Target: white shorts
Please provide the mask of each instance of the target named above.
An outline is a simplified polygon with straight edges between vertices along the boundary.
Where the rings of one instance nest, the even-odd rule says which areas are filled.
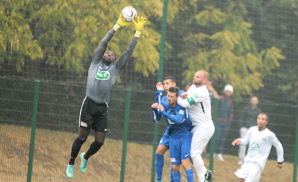
[[[195,157],[197,155],[201,155],[204,149],[213,135],[215,129],[213,123],[211,125],[197,126],[194,127],[191,131],[193,134],[191,145],[191,157]]]
[[[259,182],[261,175],[262,171],[258,164],[252,163],[244,163],[241,167],[241,168],[236,171],[235,174],[238,178],[246,179],[245,180],[245,182]]]

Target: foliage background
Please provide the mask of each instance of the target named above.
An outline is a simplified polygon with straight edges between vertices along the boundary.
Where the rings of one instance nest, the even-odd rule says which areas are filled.
[[[297,63],[296,59],[298,50],[297,42],[297,6],[297,2],[292,0],[273,1],[259,0],[232,1],[200,0],[171,0],[168,6],[164,76],[171,75],[176,76],[182,88],[184,82],[191,82],[194,72],[199,69],[207,70],[216,89],[221,92],[225,84],[232,84],[235,89],[234,98],[242,98],[251,95],[257,95],[262,99],[291,104],[297,104],[297,95]],[[54,0],[46,1],[36,0],[14,1],[3,0],[0,4],[0,65],[1,76],[16,76],[51,81],[74,82],[84,82],[92,54],[102,38],[113,26],[123,7],[133,5],[138,11],[138,15],[144,16],[148,19],[147,24],[129,64],[119,79],[119,87],[130,87],[142,90],[152,90],[157,78],[159,63],[160,35],[163,1],[159,0],[132,1],[110,0],[105,1],[97,0],[84,1],[78,0]],[[129,42],[133,37],[133,25],[118,31],[110,43],[108,48],[114,51],[118,57],[126,49]]]
[[[31,126],[34,85],[34,80],[41,80],[37,128],[37,133],[52,130],[66,131],[65,135],[77,132],[77,120],[82,100],[85,96],[85,88],[87,72],[93,52],[102,38],[114,25],[123,7],[133,5],[138,11],[138,15],[143,15],[148,19],[146,25],[130,61],[120,75],[117,85],[112,91],[109,106],[109,126],[108,139],[123,139],[124,118],[126,103],[126,88],[132,88],[131,109],[128,141],[144,144],[152,144],[154,127],[151,119],[150,106],[154,99],[155,86],[159,69],[162,10],[163,0],[126,1],[120,0],[47,0],[1,0],[0,7],[0,129],[9,131],[4,135],[9,139],[21,138],[22,143],[15,145],[9,141],[2,152],[16,158],[27,159],[28,141],[23,137],[28,131],[15,132],[12,125]],[[259,108],[270,115],[269,128],[277,134],[285,150],[285,160],[292,163],[294,158],[296,130],[298,85],[297,72],[298,37],[297,31],[298,19],[297,2],[293,0],[187,0],[169,0],[168,8],[166,37],[163,76],[175,75],[179,87],[183,89],[184,83],[191,82],[194,72],[199,69],[207,70],[216,90],[221,94],[225,84],[232,84],[234,88],[235,113],[225,148],[225,156],[229,161],[228,155],[237,155],[237,148],[231,148],[230,141],[239,136],[239,118],[243,107],[248,105],[250,95],[257,95],[260,100]],[[48,168],[54,169],[56,164],[50,158],[58,158],[67,162],[69,154],[48,154],[42,138],[37,136],[36,152],[34,161],[43,158],[51,164],[38,163],[34,164],[33,173],[36,178],[54,180],[65,178],[64,172],[56,176],[40,174],[38,170],[48,171]],[[107,47],[119,56],[127,47],[134,34],[133,26],[128,26],[117,32]],[[26,173],[13,173],[8,170],[0,170],[1,175],[8,176],[10,182],[15,180],[9,176],[20,176],[25,179]],[[143,170],[131,174],[131,168],[127,168],[127,176],[143,176]],[[98,157],[93,166],[98,167],[108,159]],[[166,125],[161,121],[159,135],[163,134]],[[269,159],[276,159],[276,152],[271,152]],[[127,153],[127,159],[133,159],[135,153]],[[290,176],[284,173],[275,173],[281,178]],[[144,167],[148,168],[152,162],[147,159]],[[46,139],[55,141],[55,136],[48,135]],[[112,164],[119,167],[116,156]],[[63,146],[71,148],[66,141]],[[120,174],[118,167],[115,173]],[[233,156],[234,164],[237,159]]]

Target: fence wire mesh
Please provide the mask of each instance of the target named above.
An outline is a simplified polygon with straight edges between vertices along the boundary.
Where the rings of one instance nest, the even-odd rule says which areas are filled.
[[[177,80],[177,85],[183,90],[186,82],[191,82],[195,71],[203,69],[208,71],[214,87],[221,95],[225,84],[234,85],[234,116],[224,148],[225,163],[215,160],[214,167],[215,176],[213,181],[217,182],[231,181],[235,178],[233,174],[239,167],[237,163],[238,148],[230,145],[233,139],[238,138],[240,117],[244,107],[248,105],[250,96],[254,95],[259,98],[258,107],[270,117],[268,128],[275,133],[283,145],[285,153],[286,169],[280,172],[276,168],[276,152],[272,150],[264,172],[260,181],[292,181],[295,151],[298,85],[297,68],[298,38],[297,34],[298,6],[297,1],[285,0],[248,0],[224,1],[210,0],[202,1],[192,0],[188,1],[178,0],[168,1],[168,8],[165,55],[163,70],[158,70],[163,1],[116,1],[91,0],[87,2],[74,0],[66,1],[39,1],[35,0],[19,1],[9,1],[5,0],[0,2],[0,113],[1,153],[0,181],[25,181],[27,177],[30,136],[32,117],[34,90],[34,80],[41,80],[40,86],[32,181],[65,181],[65,170],[73,140],[77,137],[79,111],[85,94],[87,73],[93,52],[107,31],[111,29],[124,6],[133,5],[138,11],[138,15],[144,15],[148,20],[131,59],[121,73],[117,83],[111,94],[109,106],[109,131],[104,146],[88,165],[88,181],[119,181],[121,166],[121,154],[126,101],[125,97],[127,87],[132,90],[129,126],[125,181],[150,181],[154,124],[151,118],[150,106],[154,101],[158,71],[162,71],[164,76],[173,75]],[[133,36],[133,26],[117,31],[107,49],[115,51],[118,58],[128,45]],[[164,181],[169,180],[170,160],[168,155],[165,156]],[[74,177],[79,181],[87,178],[76,167]],[[80,151],[86,151],[93,139],[93,132],[83,147]],[[162,120],[159,130],[160,139],[167,125]],[[208,166],[210,145],[208,147],[205,162]],[[187,180],[182,171],[182,180]]]

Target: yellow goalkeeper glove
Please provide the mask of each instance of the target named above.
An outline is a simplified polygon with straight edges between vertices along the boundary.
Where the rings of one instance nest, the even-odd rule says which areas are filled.
[[[130,25],[131,22],[128,22],[123,19],[121,15],[121,13],[116,23],[113,28],[115,31],[116,31],[121,28],[121,27]]]
[[[143,16],[141,17],[138,16],[137,19],[137,23],[134,19],[133,23],[135,27],[136,30],[135,35],[137,37],[139,37],[141,35],[142,31],[143,28],[146,22],[146,20]]]

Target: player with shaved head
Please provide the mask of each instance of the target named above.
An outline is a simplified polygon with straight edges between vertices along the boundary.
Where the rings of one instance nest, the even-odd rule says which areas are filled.
[[[193,134],[191,145],[191,155],[196,173],[200,182],[205,182],[210,180],[212,176],[212,171],[208,170],[205,168],[203,160],[201,156],[204,149],[213,135],[215,130],[211,115],[211,105],[209,93],[206,85],[209,75],[205,70],[200,70],[195,73],[193,80],[193,84],[186,93],[181,94],[178,100],[178,104],[183,107],[188,109],[189,113],[191,119],[193,124],[193,128],[191,131]]]

